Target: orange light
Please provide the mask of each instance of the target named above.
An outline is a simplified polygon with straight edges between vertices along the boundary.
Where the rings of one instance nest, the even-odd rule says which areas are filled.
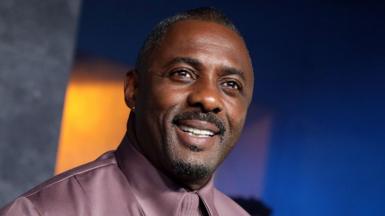
[[[115,149],[120,142],[126,130],[126,122],[129,114],[129,110],[124,103],[123,86],[123,73],[115,73],[110,70],[125,70],[125,67],[107,66],[111,63],[101,62],[88,62],[85,64],[78,64],[72,72],[69,84],[67,89],[62,121],[55,173],[59,173],[84,163],[95,159],[103,153],[107,151]],[[95,64],[100,66],[95,68]]]

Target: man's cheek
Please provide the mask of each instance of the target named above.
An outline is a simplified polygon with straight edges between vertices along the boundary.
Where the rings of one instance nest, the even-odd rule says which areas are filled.
[[[158,91],[156,91],[152,94],[154,94],[154,98],[153,100],[160,106],[165,108],[169,106],[173,106],[174,104],[178,104],[184,101],[185,100],[185,96],[183,92],[179,89],[158,89]]]
[[[245,122],[245,118],[244,115],[246,114],[241,114],[240,112],[240,115],[235,115],[231,118],[229,124],[230,122],[230,128],[229,128],[232,136],[234,140],[237,140],[239,137]]]

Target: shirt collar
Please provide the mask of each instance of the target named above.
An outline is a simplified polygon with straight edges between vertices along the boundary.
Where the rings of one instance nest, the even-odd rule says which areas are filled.
[[[166,215],[175,215],[178,211],[184,197],[192,193],[198,194],[210,215],[214,216],[218,215],[215,208],[214,201],[214,193],[213,176],[210,180],[204,187],[197,191],[190,192],[175,183],[152,165],[145,156],[138,151],[129,140],[127,134],[115,153],[118,164],[120,168],[126,177],[137,200],[145,212],[149,215],[157,215],[162,212]]]

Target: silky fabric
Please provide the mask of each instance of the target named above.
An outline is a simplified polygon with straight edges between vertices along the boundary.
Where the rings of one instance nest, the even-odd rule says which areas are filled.
[[[212,178],[204,187],[196,191],[188,191],[173,182],[158,170],[130,143],[126,136],[116,151],[106,153],[94,161],[58,175],[27,192],[0,210],[0,216],[102,216],[198,216],[202,215],[217,216],[238,216],[249,215],[233,201],[214,187]]]

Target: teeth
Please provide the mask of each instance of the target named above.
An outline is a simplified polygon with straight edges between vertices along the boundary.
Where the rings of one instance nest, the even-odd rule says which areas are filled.
[[[193,136],[201,137],[205,137],[214,136],[214,133],[213,132],[209,130],[205,130],[193,128],[185,126],[180,126],[181,130],[188,133]]]

